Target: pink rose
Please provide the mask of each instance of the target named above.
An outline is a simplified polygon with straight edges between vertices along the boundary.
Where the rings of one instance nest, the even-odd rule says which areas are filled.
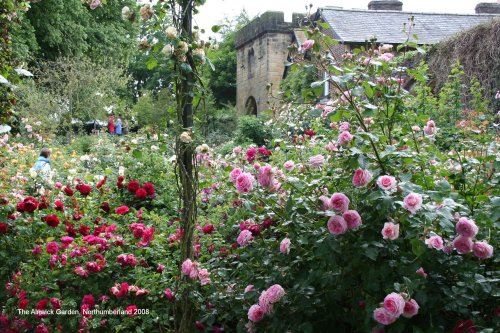
[[[353,139],[353,135],[351,135],[348,131],[344,131],[340,133],[338,137],[338,141],[340,145],[344,145],[348,143]]]
[[[347,211],[343,213],[343,218],[346,222],[348,229],[355,229],[357,228],[362,224],[362,220],[359,214],[356,210],[347,210]]]
[[[347,224],[343,217],[336,215],[337,216],[332,216],[328,221],[327,226],[330,233],[337,236],[338,235],[344,234],[347,230],[348,229]]]
[[[285,170],[289,171],[289,172],[293,170],[295,166],[295,163],[292,161],[290,160],[286,162],[285,161],[284,166]]]
[[[399,224],[395,224],[391,222],[386,222],[388,223],[385,223],[381,233],[382,233],[383,237],[383,239],[395,240],[396,239],[399,237]]]
[[[314,47],[315,41],[313,40],[306,40],[302,45],[302,49],[305,51],[309,50]]]
[[[326,196],[323,195],[319,197],[319,208],[321,211],[325,211],[333,209],[331,202],[331,199]]]
[[[463,236],[472,238],[476,236],[478,232],[478,228],[474,221],[466,218],[465,217],[461,217],[456,225],[456,230],[458,234]]]
[[[187,259],[182,263],[181,268],[181,269],[184,275],[190,276],[193,269],[193,268],[196,269],[196,265],[189,259]]]
[[[472,251],[473,246],[473,242],[471,238],[460,235],[454,239],[453,244],[453,245],[456,249],[458,253],[462,254],[466,254]]]
[[[372,178],[372,173],[367,170],[365,170],[358,168],[355,172],[352,179],[352,182],[355,187],[363,187],[365,186],[370,182]]]
[[[46,247],[47,254],[48,253],[54,255],[58,253],[59,248],[58,243],[54,242],[49,242]]]
[[[268,299],[270,303],[275,303],[279,301],[285,294],[285,292],[283,288],[278,284],[274,284],[265,291],[267,299]]]
[[[415,125],[411,127],[413,131],[417,132],[420,131],[420,127],[416,125]]]
[[[167,288],[164,290],[164,294],[167,299],[167,300],[171,301],[175,300],[175,295],[170,288]]]
[[[274,178],[274,174],[275,174],[273,169],[270,165],[266,165],[264,166],[259,168],[258,175],[258,181],[261,186],[267,188],[272,188],[275,182]]]
[[[342,193],[334,193],[330,199],[332,208],[336,211],[342,213],[346,211],[348,209],[350,202],[349,198],[344,194]]]
[[[309,159],[309,163],[312,168],[319,168],[324,165],[325,161],[325,158],[321,155],[318,155],[314,156]]]
[[[255,304],[251,306],[248,312],[248,319],[252,321],[253,322],[258,322],[262,320],[265,314],[264,310],[260,307],[260,305]]]
[[[397,318],[397,317],[388,312],[385,308],[378,308],[374,310],[373,314],[373,318],[379,323],[383,325],[389,325],[395,322]]]
[[[273,310],[273,306],[270,301],[268,297],[267,290],[263,292],[262,292],[260,296],[259,297],[259,305],[264,312],[267,313],[271,313]]]
[[[245,247],[253,240],[253,236],[250,230],[242,230],[237,238],[237,242],[241,247]]]
[[[240,168],[234,168],[230,173],[229,177],[231,181],[231,182],[235,183],[239,175],[241,175],[242,171]]]
[[[291,242],[289,238],[285,238],[281,241],[280,246],[280,252],[283,254],[289,254],[290,250],[290,248]]]
[[[245,288],[244,293],[247,293],[253,290],[254,286],[255,285],[249,285]]]
[[[198,277],[200,281],[201,286],[203,286],[207,285],[211,283],[210,274],[207,269],[202,269],[198,270]]]
[[[383,305],[386,310],[391,314],[396,317],[398,317],[403,313],[405,305],[405,301],[403,297],[399,294],[393,292],[393,293],[388,294],[384,299]]]
[[[425,240],[425,244],[429,247],[427,248],[433,248],[438,250],[442,250],[444,247],[444,243],[442,237],[441,237],[437,235],[434,235]]]
[[[382,190],[389,191],[395,190],[397,187],[397,182],[395,178],[391,176],[385,175],[381,176],[377,179],[377,184]]]
[[[418,314],[419,306],[417,302],[413,299],[409,299],[411,300],[405,302],[403,313],[402,315],[406,318],[410,318]]]
[[[424,270],[423,267],[419,267],[421,268],[417,269],[416,273],[421,276],[425,278],[427,278],[427,274],[428,275]]]
[[[238,192],[241,193],[246,193],[250,192],[253,188],[254,177],[249,173],[243,172],[237,177],[236,182],[236,187]]]
[[[420,194],[416,193],[409,193],[404,199],[403,208],[407,209],[411,214],[415,214],[422,206],[422,197]]]
[[[491,245],[484,241],[477,241],[479,242],[475,242],[472,248],[473,251],[475,256],[481,259],[484,259],[492,257],[493,253],[493,248]]]

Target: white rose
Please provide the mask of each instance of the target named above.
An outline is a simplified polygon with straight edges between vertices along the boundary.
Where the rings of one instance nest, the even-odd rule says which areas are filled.
[[[165,31],[165,35],[166,33],[167,38],[171,39],[175,39],[177,36],[177,31],[175,27],[169,26]]]
[[[189,45],[186,42],[182,41],[178,43],[178,50],[182,53],[180,54],[185,54],[187,53],[189,49]]]

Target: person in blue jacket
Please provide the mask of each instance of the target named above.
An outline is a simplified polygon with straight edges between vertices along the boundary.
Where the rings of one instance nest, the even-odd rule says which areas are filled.
[[[51,163],[49,159],[51,152],[48,148],[43,148],[40,153],[40,155],[34,165],[32,169],[36,171],[37,172],[41,172],[46,173],[50,172],[51,168]]]
[[[118,115],[118,117],[117,121],[115,125],[115,130],[117,135],[122,135],[122,124],[121,115]]]

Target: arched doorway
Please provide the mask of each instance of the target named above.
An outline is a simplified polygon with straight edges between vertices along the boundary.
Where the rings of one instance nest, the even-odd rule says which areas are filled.
[[[247,100],[245,104],[245,114],[248,115],[253,115],[257,116],[257,104],[255,98],[252,96],[250,96]]]

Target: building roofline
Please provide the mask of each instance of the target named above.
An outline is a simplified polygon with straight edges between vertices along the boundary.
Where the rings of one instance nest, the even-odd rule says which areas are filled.
[[[331,11],[342,11],[359,12],[382,13],[393,13],[404,14],[427,15],[437,15],[460,16],[473,16],[471,17],[480,16],[484,16],[499,17],[499,14],[483,13],[478,14],[474,13],[454,13],[432,12],[413,12],[393,10],[376,10],[360,9],[352,8],[354,9],[338,8],[333,8],[328,6],[326,7],[322,7],[318,8],[318,11],[324,11],[322,10]]]

